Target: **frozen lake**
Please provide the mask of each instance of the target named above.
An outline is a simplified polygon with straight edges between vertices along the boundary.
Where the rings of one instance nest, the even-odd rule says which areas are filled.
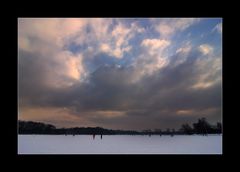
[[[18,135],[18,154],[222,154],[222,135],[212,135],[204,136],[194,135],[190,136],[184,135],[172,136],[166,136],[152,135],[151,137],[147,136],[143,136],[137,135],[133,136],[129,135],[103,135],[102,141],[99,135],[96,135],[94,140],[92,135],[74,135],[76,136],[68,135],[69,136],[61,135]]]

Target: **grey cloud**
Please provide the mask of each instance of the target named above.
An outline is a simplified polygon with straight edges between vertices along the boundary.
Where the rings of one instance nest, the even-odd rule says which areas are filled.
[[[198,112],[199,110],[213,108],[218,109],[216,112],[208,114],[212,121],[216,120],[220,120],[221,116],[220,112],[221,104],[221,83],[218,83],[208,88],[202,89],[191,89],[188,87],[196,82],[199,74],[196,61],[203,56],[197,51],[193,51],[189,54],[184,62],[178,65],[169,65],[161,69],[150,76],[146,76],[137,82],[132,82],[134,78],[137,74],[137,70],[133,67],[118,67],[114,65],[103,65],[93,72],[88,79],[88,82],[78,83],[72,86],[60,89],[55,89],[48,87],[45,83],[45,79],[49,69],[46,63],[50,61],[38,54],[30,54],[26,52],[20,51],[21,60],[19,60],[19,94],[20,100],[26,100],[26,104],[30,106],[41,106],[66,107],[73,111],[73,114],[83,116],[86,111],[111,110],[127,112],[125,116],[113,118],[106,118],[102,116],[91,118],[95,122],[117,127],[124,126],[127,128],[132,127],[141,128],[153,126],[156,127],[173,127],[187,120],[192,121],[196,120],[196,117],[202,117]],[[176,111],[180,109],[194,109],[197,115],[187,116],[177,116]],[[209,79],[219,76],[222,73],[216,72],[211,75]],[[173,59],[177,59],[181,55],[175,55],[170,63],[174,63]]]
[[[207,114],[201,111],[200,112],[196,111],[193,115],[179,115],[174,111],[168,110],[170,111],[147,110],[143,110],[129,111],[128,110],[127,115],[113,118],[107,118],[99,116],[88,119],[96,123],[101,123],[102,125],[117,129],[121,128],[126,129],[134,129],[138,130],[151,129],[161,129],[165,130],[167,128],[174,128],[176,129],[180,128],[183,123],[192,123],[198,121],[196,120],[202,117],[206,117],[210,123],[215,124],[220,121],[221,121],[221,118],[219,118],[219,114],[221,114],[221,109],[214,109],[214,111],[209,111]]]

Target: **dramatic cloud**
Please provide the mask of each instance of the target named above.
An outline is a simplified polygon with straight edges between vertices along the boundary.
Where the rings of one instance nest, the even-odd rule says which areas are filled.
[[[145,39],[144,41],[143,39],[142,46],[144,46],[150,48],[150,54],[154,54],[154,51],[158,50],[159,48],[160,50],[165,48],[166,47],[170,45],[170,42],[166,40],[150,39]]]
[[[152,20],[158,24],[154,26],[157,32],[158,31],[162,37],[167,37],[171,36],[177,32],[182,31],[186,29],[192,25],[200,21],[200,19],[190,18],[185,18],[177,19],[179,18],[169,19],[166,18],[164,19],[159,20],[157,19]]]
[[[213,49],[210,45],[204,44],[203,44],[199,46],[199,50],[205,55],[208,55],[206,54],[212,53]]]
[[[190,27],[198,25],[202,27],[212,22],[213,29],[217,23],[221,23],[221,19],[202,20],[198,19],[90,19],[35,19],[19,18],[18,23],[18,61],[19,119],[41,121],[51,123],[60,127],[65,126],[99,126],[108,128],[129,129],[134,129],[138,130],[150,128],[160,128],[164,129],[168,127],[178,128],[182,123],[195,121],[200,117],[205,117],[214,123],[221,121],[222,83],[222,56],[218,53],[222,42],[216,43],[211,42],[211,35],[203,42],[199,33],[194,32]],[[195,39],[184,35],[190,33]],[[211,30],[203,31],[210,34]],[[188,33],[183,32],[188,29]]]

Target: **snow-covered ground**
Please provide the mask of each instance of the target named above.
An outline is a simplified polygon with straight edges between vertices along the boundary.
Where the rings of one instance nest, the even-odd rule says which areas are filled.
[[[173,136],[161,136],[154,135],[150,137],[148,136],[141,136],[137,135],[133,136],[129,135],[103,135],[102,141],[99,135],[96,135],[95,139],[93,139],[92,135],[74,135],[76,136],[68,135],[69,136],[61,135],[18,135],[18,153],[21,154],[222,154],[222,135],[213,135],[203,136],[195,135],[189,136],[185,135]]]

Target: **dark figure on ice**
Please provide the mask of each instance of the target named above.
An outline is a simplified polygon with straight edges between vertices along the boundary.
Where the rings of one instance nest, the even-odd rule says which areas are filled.
[[[93,139],[95,139],[95,134],[93,134]]]
[[[101,140],[102,138],[102,133],[101,135]]]

